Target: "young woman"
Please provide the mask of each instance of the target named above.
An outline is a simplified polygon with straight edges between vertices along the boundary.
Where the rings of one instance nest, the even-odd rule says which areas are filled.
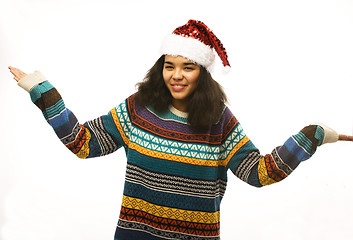
[[[75,154],[81,158],[97,157],[111,153],[123,146],[127,157],[127,165],[123,197],[120,215],[114,240],[187,239],[220,239],[220,204],[226,189],[228,170],[249,184],[258,187],[278,182],[285,178],[303,161],[311,157],[321,144],[338,141],[339,135],[328,127],[316,125],[307,126],[297,134],[292,136],[281,146],[275,148],[270,154],[262,155],[246,135],[237,119],[226,106],[226,97],[220,86],[212,77],[210,73],[215,57],[215,50],[225,66],[229,66],[226,52],[221,43],[205,24],[191,19],[188,23],[178,28],[164,39],[161,49],[161,56],[147,74],[143,82],[138,83],[138,91],[105,115],[93,120],[80,124],[73,113],[66,107],[57,90],[38,71],[28,75],[18,69],[9,67],[20,85],[29,92],[32,100],[41,110],[61,141]]]

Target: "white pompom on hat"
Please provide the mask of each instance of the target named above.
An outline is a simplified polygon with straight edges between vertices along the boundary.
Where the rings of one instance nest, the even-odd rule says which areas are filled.
[[[201,65],[210,71],[215,60],[215,55],[213,50],[215,50],[220,58],[222,62],[225,67],[230,67],[227,54],[225,49],[219,39],[215,35],[203,22],[194,20],[189,20],[188,23],[175,29],[172,33],[167,35],[163,40],[161,46],[161,54],[164,55],[180,56],[184,57]]]

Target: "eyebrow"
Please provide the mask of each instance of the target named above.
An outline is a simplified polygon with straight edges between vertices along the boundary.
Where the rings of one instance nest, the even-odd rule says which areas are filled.
[[[196,66],[196,64],[192,62],[185,62],[187,63],[183,63],[183,65],[188,66],[188,65],[192,65]],[[167,61],[166,62],[165,60],[165,64],[175,65],[171,62]]]

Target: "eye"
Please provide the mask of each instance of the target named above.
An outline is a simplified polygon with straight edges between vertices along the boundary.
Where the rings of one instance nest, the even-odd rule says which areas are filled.
[[[169,65],[165,65],[164,68],[169,70],[174,68],[172,67],[174,66]]]
[[[192,67],[185,67],[186,72],[187,71],[191,71],[195,69]]]

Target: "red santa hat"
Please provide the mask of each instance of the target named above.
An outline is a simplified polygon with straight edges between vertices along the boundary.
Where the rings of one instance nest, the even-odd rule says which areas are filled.
[[[215,55],[213,50],[215,50],[222,62],[225,67],[230,67],[226,51],[221,42],[215,35],[203,22],[194,20],[189,20],[188,23],[175,29],[172,33],[167,35],[162,42],[161,47],[161,54],[176,56],[182,56],[199,64],[205,67],[209,71],[210,71],[215,60]]]

